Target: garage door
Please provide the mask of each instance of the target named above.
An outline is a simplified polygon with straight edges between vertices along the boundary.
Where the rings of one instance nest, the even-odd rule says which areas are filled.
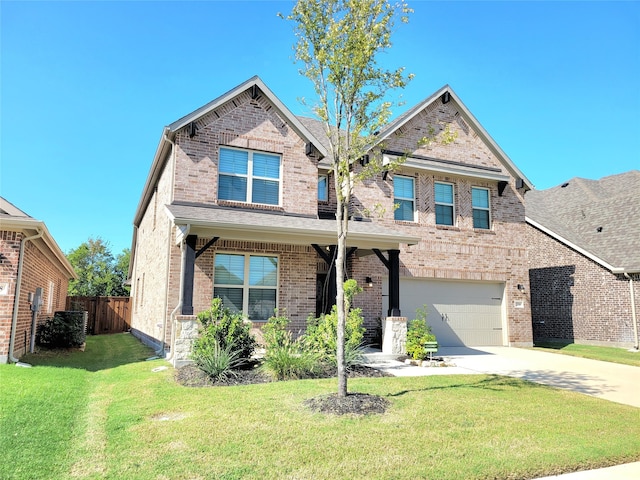
[[[497,283],[463,282],[405,278],[400,280],[400,306],[402,314],[410,320],[416,317],[416,310],[427,305],[427,320],[440,345],[445,346],[497,346],[504,345],[502,304],[505,284]],[[383,281],[383,318],[388,313],[388,286],[386,281]]]

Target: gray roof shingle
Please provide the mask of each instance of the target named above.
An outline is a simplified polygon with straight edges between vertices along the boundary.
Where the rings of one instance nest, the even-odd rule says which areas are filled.
[[[526,218],[542,226],[556,236],[580,248],[616,269],[622,269],[627,272],[640,272],[640,170],[633,170],[625,173],[606,177],[599,180],[575,178],[559,186],[544,190],[532,190],[525,195],[526,209]]]

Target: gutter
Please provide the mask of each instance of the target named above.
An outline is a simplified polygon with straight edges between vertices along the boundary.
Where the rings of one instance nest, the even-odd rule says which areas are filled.
[[[638,325],[638,321],[636,311],[635,299],[633,278],[629,274],[625,272],[624,275],[629,281],[629,286],[631,303],[632,313],[632,318],[634,334],[634,345],[633,350],[638,352],[639,348]]]
[[[17,364],[20,360],[13,357],[17,324],[21,287],[21,283],[24,259],[24,251],[26,242],[44,236],[44,231],[38,228],[36,234],[29,237],[24,237],[21,241],[19,255],[18,270],[15,291],[11,330],[10,331],[10,338],[8,356],[9,361]]]

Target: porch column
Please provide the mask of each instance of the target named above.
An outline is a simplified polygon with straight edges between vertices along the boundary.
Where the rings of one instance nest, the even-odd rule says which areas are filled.
[[[400,304],[400,300],[399,271],[400,267],[399,262],[399,258],[400,250],[389,250],[388,252],[389,260],[388,258],[389,263],[388,267],[389,273],[389,308],[388,315],[391,317],[401,317]]]
[[[183,285],[182,298],[183,298],[181,315],[193,315],[193,297],[194,277],[196,253],[196,248],[197,235],[187,235],[185,243],[185,258],[183,268]]]

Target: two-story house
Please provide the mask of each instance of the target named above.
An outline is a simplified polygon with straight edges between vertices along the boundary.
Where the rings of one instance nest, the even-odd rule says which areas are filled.
[[[327,311],[334,300],[336,280],[332,266],[336,246],[335,197],[327,155],[327,140],[318,121],[294,116],[258,77],[254,77],[190,114],[165,127],[135,215],[130,276],[133,300],[132,332],[177,363],[187,359],[190,343],[197,332],[196,313],[209,307],[212,297],[221,297],[225,306],[242,311],[256,326],[267,320],[276,308],[287,313],[294,333],[305,329],[307,317]],[[364,288],[354,303],[363,309],[369,338],[387,317],[414,318],[417,308],[427,305],[429,322],[442,345],[532,345],[525,238],[524,194],[532,185],[500,148],[447,85],[379,132],[371,153],[389,159],[408,153],[402,167],[355,186],[348,237],[348,274]]]

